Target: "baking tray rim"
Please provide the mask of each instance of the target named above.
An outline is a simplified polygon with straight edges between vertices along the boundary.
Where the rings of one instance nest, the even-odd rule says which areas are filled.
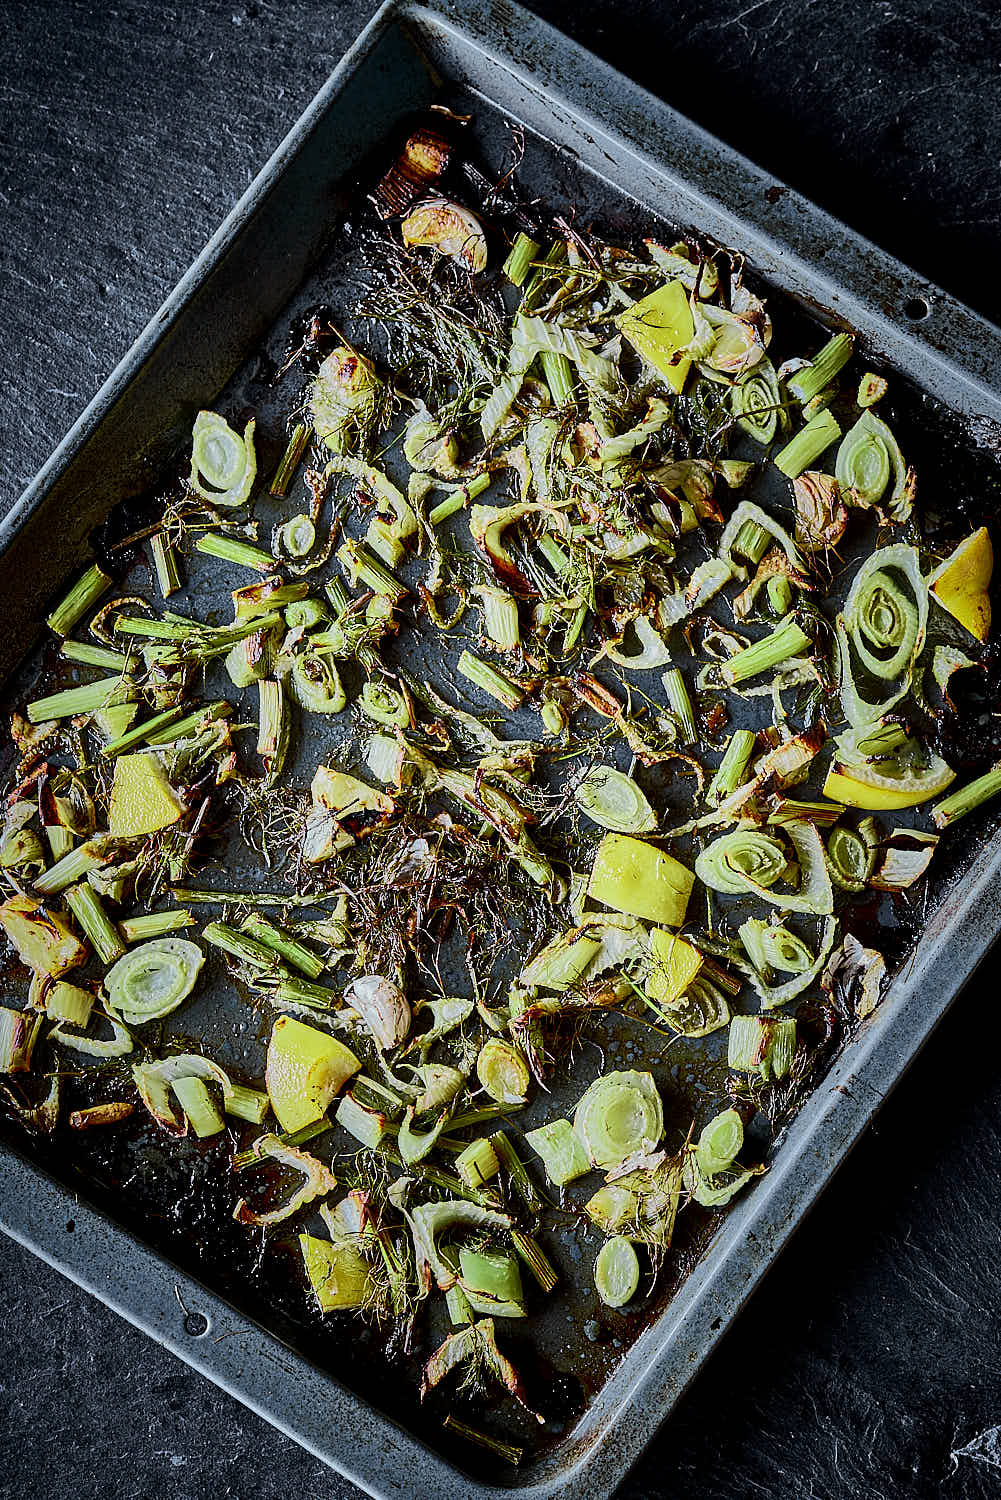
[[[963,920],[943,918],[924,957],[937,977],[938,999],[901,1027],[894,996],[929,982],[919,963],[899,980],[860,1040],[853,1043],[801,1113],[817,1115],[795,1151],[787,1140],[766,1180],[723,1224],[712,1249],[656,1323],[626,1355],[591,1410],[629,1373],[630,1422],[622,1420],[626,1397],[607,1402],[583,1443],[564,1445],[573,1457],[554,1479],[489,1486],[470,1477],[224,1302],[15,1152],[0,1144],[0,1228],[374,1496],[405,1495],[398,1476],[420,1473],[445,1497],[552,1496],[573,1491],[597,1500],[612,1491],[778,1254],[783,1244],[962,987],[993,940],[1001,878],[1001,847],[985,850],[963,892]],[[393,24],[443,29],[483,52],[593,128],[635,150],[635,144],[566,90],[563,74],[591,75],[644,109],[654,131],[699,137],[749,182],[783,185],[533,15],[506,3],[492,6],[488,15],[472,0],[440,6],[410,0],[387,0],[342,59],[292,129],[0,526],[0,548],[4,548],[130,384],[320,118],[333,106],[347,78]],[[802,206],[875,262],[886,277],[981,330],[987,354],[1001,366],[1001,333],[960,303],[783,187],[791,209]],[[240,1348],[296,1377],[294,1390],[277,1391],[248,1367],[248,1360],[221,1356],[226,1344],[205,1344],[183,1332],[184,1308],[206,1312],[213,1327],[223,1318],[245,1336]],[[545,79],[511,54],[493,14],[514,34],[535,39],[563,62],[559,77]],[[685,1319],[696,1323],[707,1307],[699,1350],[679,1373],[669,1356]],[[958,376],[998,400],[981,379],[940,347],[935,353]],[[356,1424],[353,1455],[323,1437],[349,1418]],[[967,947],[956,956],[949,947],[950,928],[965,927]],[[612,1453],[602,1439],[613,1426],[621,1427]],[[828,270],[809,266],[816,281],[830,282]],[[138,1273],[116,1287],[124,1265]],[[929,350],[919,328],[908,335]],[[687,193],[702,190],[677,178]],[[750,221],[757,234],[776,233]],[[717,1302],[720,1280],[731,1283]]]

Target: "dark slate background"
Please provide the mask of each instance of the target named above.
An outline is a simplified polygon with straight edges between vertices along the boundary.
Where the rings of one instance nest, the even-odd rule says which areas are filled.
[[[1001,1495],[1001,1015],[994,964],[968,990],[621,1492],[622,1500],[990,1500]],[[370,14],[370,2],[201,0],[196,6],[156,0],[5,0],[0,6],[0,196],[6,216],[1,240],[0,446],[4,508],[41,464],[283,135]],[[1001,319],[998,180],[1001,161],[1001,15],[994,0],[583,0],[535,7],[579,40],[990,317]],[[200,1500],[204,1498],[348,1500],[357,1491],[11,1242],[0,1245],[0,1495],[15,1500]]]

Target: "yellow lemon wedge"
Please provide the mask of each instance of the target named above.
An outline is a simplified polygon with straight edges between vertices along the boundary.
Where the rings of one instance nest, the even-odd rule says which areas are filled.
[[[898,810],[918,805],[940,794],[955,778],[955,773],[941,758],[933,757],[927,770],[919,774],[909,774],[895,777],[881,772],[876,765],[848,765],[834,761],[827,776],[823,791],[825,797],[847,806],[874,811]]]
[[[112,837],[123,838],[142,837],[159,831],[177,822],[184,812],[184,804],[171,785],[159,757],[150,751],[120,756],[116,761],[110,801],[108,827]]]
[[[275,1021],[268,1049],[266,1068],[266,1087],[276,1116],[284,1131],[293,1132],[320,1119],[345,1082],[361,1069],[361,1063],[352,1051],[331,1035],[284,1014]]]
[[[988,591],[993,569],[993,550],[987,527],[981,527],[960,543],[952,553],[931,575],[928,581],[930,591],[937,602],[979,641],[986,640],[991,624],[991,605]]]
[[[621,331],[632,347],[661,374],[671,389],[680,394],[691,366],[691,359],[680,352],[689,345],[695,334],[695,326],[685,286],[679,281],[670,281],[628,308],[617,319]]]

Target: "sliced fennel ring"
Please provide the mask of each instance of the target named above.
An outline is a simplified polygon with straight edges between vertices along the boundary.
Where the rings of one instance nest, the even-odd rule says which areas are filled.
[[[109,1007],[127,1023],[136,1024],[163,1017],[177,1008],[193,990],[204,961],[204,954],[196,944],[183,938],[167,936],[153,939],[130,950],[109,969],[104,981]]]
[[[639,834],[655,831],[657,824],[657,818],[645,795],[633,778],[610,766],[596,765],[589,769],[574,788],[574,800],[588,818],[599,826],[621,834]]]
[[[249,498],[256,476],[256,460],[254,446],[255,419],[249,421],[242,436],[233,430],[223,417],[210,411],[200,411],[195,421],[192,438],[192,455],[189,485],[200,496],[214,506],[234,507],[243,503]]]
[[[648,1072],[628,1071],[612,1071],[601,1076],[592,1083],[579,1102],[574,1115],[573,1128],[595,1166],[609,1170],[632,1158],[649,1154],[658,1146],[664,1131],[663,1106],[652,1075]]]

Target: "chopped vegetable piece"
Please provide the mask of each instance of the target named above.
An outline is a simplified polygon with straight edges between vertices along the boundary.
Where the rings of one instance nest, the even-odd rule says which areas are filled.
[[[72,1130],[85,1130],[93,1127],[119,1123],[134,1114],[135,1104],[131,1101],[117,1100],[73,1111],[68,1115],[68,1124]]]
[[[777,1018],[757,1016],[734,1016],[730,1023],[728,1047],[728,1066],[736,1071],[757,1074],[764,1083],[779,1081],[791,1071],[796,1048],[796,1022],[789,1018]]]
[[[243,503],[249,498],[256,476],[256,459],[254,447],[255,419],[249,420],[241,438],[220,415],[207,411],[200,411],[194,423],[191,470],[188,483],[194,491],[214,506],[234,507]]]
[[[372,1296],[373,1282],[371,1268],[357,1249],[346,1243],[337,1244],[303,1232],[298,1238],[307,1275],[321,1312],[358,1309],[365,1306]]]
[[[121,676],[114,676],[96,682],[65,689],[27,704],[27,717],[31,723],[37,724],[52,720],[93,714],[121,700],[122,696],[134,695],[134,690],[124,685]]]
[[[619,1166],[630,1159],[647,1155],[657,1148],[664,1131],[663,1106],[651,1073],[630,1070],[610,1072],[601,1076],[592,1083],[580,1101],[574,1114],[573,1129],[594,1165],[605,1170]]]
[[[479,1138],[466,1147],[455,1160],[455,1169],[460,1177],[471,1186],[482,1186],[496,1176],[499,1170],[499,1163],[496,1151],[490,1140],[486,1138]]]
[[[695,877],[678,861],[653,846],[631,837],[610,832],[600,843],[594,862],[588,888],[589,897],[606,905],[662,926],[679,927],[683,924]]]
[[[282,498],[286,495],[288,487],[309,442],[310,428],[304,423],[300,422],[295,425],[291,434],[284,454],[273,477],[269,492],[274,498]]]
[[[642,790],[632,778],[611,766],[591,766],[573,789],[574,799],[583,812],[598,826],[623,834],[637,834],[653,832],[657,825],[656,817]]]
[[[68,636],[76,625],[107,591],[112,586],[112,578],[95,562],[89,567],[47,619],[48,626],[57,635]]]
[[[738,651],[720,666],[720,675],[731,687],[763,672],[772,670],[790,658],[799,656],[808,651],[812,644],[810,638],[795,621],[790,619],[783,622],[769,635]]]
[[[503,1131],[497,1131],[490,1138],[490,1143],[497,1157],[499,1165],[507,1174],[512,1186],[532,1213],[537,1214],[542,1212],[543,1204],[520,1158],[508,1138]],[[537,1255],[534,1269],[538,1271],[539,1259]],[[522,1253],[516,1241],[516,1249]]]
[[[767,446],[774,439],[783,407],[782,397],[774,368],[767,359],[763,359],[736,382],[731,391],[731,407],[741,429],[762,446]]]
[[[930,754],[923,770],[900,769],[896,775],[888,764],[881,761],[850,763],[834,760],[823,787],[823,796],[847,806],[870,810],[896,810],[919,805],[943,792],[955,778],[955,772],[938,756]]]
[[[380,975],[363,975],[356,978],[344,992],[345,1002],[357,1010],[380,1048],[384,1050],[397,1046],[407,1038],[411,1024],[411,1010],[405,995],[398,985]]]
[[[269,1113],[270,1103],[267,1093],[239,1084],[233,1083],[224,1100],[226,1113],[252,1124],[262,1124]]]
[[[326,1033],[283,1014],[274,1023],[267,1056],[266,1087],[276,1116],[283,1130],[295,1131],[322,1118],[332,1100],[349,1078],[361,1068],[360,1060],[343,1043]]]
[[[220,1133],[225,1127],[223,1118],[202,1078],[180,1077],[172,1080],[170,1087],[181,1106],[190,1125],[200,1140]]]
[[[530,1081],[529,1071],[522,1053],[512,1045],[494,1036],[485,1042],[479,1053],[476,1064],[477,1077],[489,1096],[499,1103],[522,1103],[527,1095]]]
[[[889,502],[891,509],[898,504],[904,495],[907,482],[907,471],[898,445],[886,424],[868,410],[864,410],[859,419],[844,437],[838,451],[835,467],[835,476],[848,503],[868,508],[881,500],[892,477],[893,487]]]
[[[639,1285],[640,1269],[638,1258],[631,1242],[622,1236],[615,1236],[604,1243],[596,1259],[594,1269],[594,1283],[600,1298],[609,1307],[620,1308],[633,1299]]]
[[[872,372],[865,372],[860,381],[856,398],[857,405],[862,408],[867,408],[876,404],[886,393],[888,386],[886,379]]]
[[[538,254],[540,248],[539,243],[523,232],[519,232],[514,241],[503,267],[504,274],[513,285],[521,287],[526,279],[533,260]]]
[[[717,806],[736,791],[743,781],[755,745],[756,737],[751,730],[736,730],[731,737],[720,765],[707,791],[707,799],[711,805]]]
[[[974,810],[983,803],[997,795],[1001,788],[1001,764],[996,764],[989,771],[937,802],[931,810],[932,820],[938,828],[945,829]]]
[[[326,967],[325,962],[302,943],[272,924],[259,913],[251,913],[242,924],[242,929],[247,935],[273,952],[309,979],[316,980]]]
[[[517,709],[523,698],[525,692],[516,682],[467,650],[464,650],[457,664],[457,670],[461,675],[512,711]]]
[[[561,1187],[584,1175],[591,1170],[590,1158],[575,1133],[571,1121],[564,1119],[557,1119],[527,1133],[525,1138],[532,1149],[542,1160],[549,1180],[554,1186]]]
[[[302,1208],[337,1188],[337,1180],[331,1171],[316,1158],[292,1147],[278,1137],[265,1135],[254,1144],[258,1158],[270,1158],[300,1173],[302,1180],[300,1185],[282,1206],[264,1213],[255,1212],[243,1198],[236,1205],[233,1216],[236,1221],[252,1228],[265,1228],[286,1221]]]
[[[462,1288],[474,1312],[495,1317],[511,1317],[520,1318],[525,1316],[524,1296],[518,1262],[514,1257],[500,1252],[475,1251],[462,1246],[459,1253]]]
[[[20,960],[40,975],[56,979],[86,961],[88,951],[62,916],[28,897],[13,896],[0,906],[0,927],[13,945]]]
[[[651,963],[645,986],[648,997],[659,1005],[674,1006],[690,988],[701,972],[704,962],[703,955],[685,939],[658,927],[652,927],[649,936]]]
[[[475,274],[483,270],[487,262],[487,241],[479,221],[470,211],[443,197],[435,196],[427,199],[412,210],[400,226],[404,244],[413,247],[432,247],[449,258],[460,260]]]
[[[735,1109],[730,1108],[718,1114],[703,1128],[695,1148],[699,1169],[706,1176],[712,1176],[724,1170],[732,1164],[742,1148],[744,1139],[744,1129],[741,1117]]]
[[[764,1168],[744,1168],[736,1165],[722,1168],[710,1175],[703,1169],[697,1150],[689,1146],[684,1153],[684,1183],[693,1200],[704,1207],[717,1208],[724,1206],[755,1176]]]
[[[116,760],[108,818],[109,833],[115,838],[136,838],[143,837],[175,824],[184,814],[184,804],[171,785],[159,754],[145,751],[140,753],[122,755]]]
[[[160,936],[130,949],[108,971],[104,983],[110,1007],[128,1024],[138,1024],[165,1016],[178,1008],[193,991],[204,962],[202,950],[193,941],[171,936]]]
[[[680,741],[685,744],[695,744],[698,739],[698,730],[691,698],[680,670],[672,667],[664,674],[662,679],[671,709],[677,719],[682,732]]]
[[[380,1111],[369,1108],[363,1104],[349,1091],[342,1096],[335,1113],[336,1122],[370,1150],[376,1149],[386,1133],[388,1122],[386,1116]]]
[[[29,1011],[22,1012],[0,1005],[0,1074],[9,1074],[30,1071],[33,1050],[43,1024],[43,1014]]]
[[[692,362],[686,351],[692,342],[696,331],[687,289],[680,280],[667,283],[628,308],[617,319],[619,327],[627,340],[664,378],[673,391],[680,393],[684,387]]]
[[[897,892],[908,889],[926,873],[938,843],[938,836],[919,830],[897,828],[892,831],[888,839],[881,844],[876,868],[872,878],[872,885],[875,890]]]
[[[564,934],[537,952],[521,972],[520,980],[523,985],[563,992],[576,986],[587,972],[601,948],[601,940],[579,927]]]
[[[875,866],[877,836],[873,820],[869,819],[861,822],[857,831],[843,826],[833,827],[828,837],[826,853],[828,866],[832,881],[841,888],[857,894],[866,888]]]
[[[273,573],[275,568],[275,560],[272,555],[238,539],[223,535],[217,535],[210,532],[201,536],[196,543],[196,549],[205,555],[246,567],[267,576]]]
[[[836,377],[852,356],[854,344],[853,336],[848,333],[840,333],[833,336],[810,363],[790,376],[787,383],[792,394],[803,404],[808,403],[821,393]]]
[[[90,991],[64,981],[58,980],[47,990],[45,998],[45,1010],[48,1017],[54,1021],[67,1023],[85,1029],[88,1023],[94,1004],[94,994]]]
[[[831,413],[825,409],[812,417],[806,426],[789,441],[776,456],[774,461],[777,468],[790,479],[794,480],[814,463],[841,435],[841,429]]]
[[[107,915],[96,891],[86,881],[66,891],[65,898],[67,905],[91,943],[98,958],[105,964],[111,964],[125,952],[125,945],[118,930]]]
[[[683,1169],[681,1157],[667,1159],[655,1167],[632,1171],[599,1189],[585,1205],[585,1211],[598,1228],[610,1236],[627,1232],[630,1239],[663,1251],[670,1247],[681,1195]]]

